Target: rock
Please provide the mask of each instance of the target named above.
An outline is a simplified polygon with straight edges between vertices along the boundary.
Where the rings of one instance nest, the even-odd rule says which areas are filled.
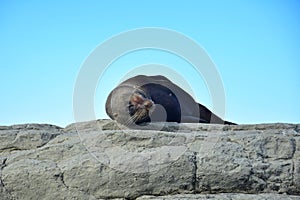
[[[203,200],[207,199],[220,200],[271,200],[283,200],[281,199],[288,200],[298,200],[299,196],[284,195],[276,194],[226,194],[222,193],[220,194],[184,194],[174,195],[162,196],[156,197],[158,196],[142,196],[136,199],[137,200],[185,200],[196,199]]]
[[[135,199],[244,199],[300,199],[300,190],[300,133],[299,125],[287,124],[274,124],[240,125],[235,126],[223,125],[158,123],[143,127],[143,130],[130,130],[110,120],[99,120],[88,122],[74,123],[63,129],[55,126],[34,124],[0,127],[0,197],[6,199],[111,199],[118,198]]]
[[[32,149],[40,147],[44,145],[52,139],[61,133],[60,132],[61,128],[56,126],[43,124],[27,124],[23,125],[15,125],[10,127],[6,127],[0,126],[0,152],[7,151]]]

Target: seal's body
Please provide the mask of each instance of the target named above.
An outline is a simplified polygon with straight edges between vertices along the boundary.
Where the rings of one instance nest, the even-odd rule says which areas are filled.
[[[205,123],[228,124],[235,124],[230,122],[224,121],[204,106],[198,103],[187,93],[182,89],[163,76],[148,76],[138,75],[123,82],[114,89],[109,95],[106,102],[106,111],[109,117],[124,125],[129,126],[132,124],[139,124],[149,122],[167,122],[190,123]]]

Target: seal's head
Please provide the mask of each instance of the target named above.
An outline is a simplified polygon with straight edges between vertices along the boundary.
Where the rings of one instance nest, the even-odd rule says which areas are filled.
[[[126,126],[130,126],[135,124],[139,124],[151,121],[150,116],[155,108],[155,104],[151,99],[144,91],[136,87],[129,85],[123,85],[114,89],[107,99],[106,106],[106,110],[111,118]]]
[[[154,109],[155,105],[153,101],[145,96],[144,92],[136,91],[131,95],[130,100],[128,106],[129,113],[134,123],[138,124],[141,123],[145,122],[149,122],[150,120],[149,116]]]

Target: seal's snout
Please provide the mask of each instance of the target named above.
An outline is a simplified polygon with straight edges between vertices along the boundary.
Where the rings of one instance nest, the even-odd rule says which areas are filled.
[[[145,100],[144,102],[144,106],[148,111],[151,110],[154,104],[154,102],[150,100]]]

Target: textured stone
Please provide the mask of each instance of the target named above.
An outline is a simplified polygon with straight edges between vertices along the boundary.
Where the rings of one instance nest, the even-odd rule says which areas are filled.
[[[115,198],[144,199],[288,199],[299,199],[300,191],[300,140],[299,125],[287,124],[275,124],[241,125],[235,126],[223,125],[160,123],[145,127],[141,130],[130,130],[110,120],[97,120],[99,121],[84,122],[72,124],[63,129],[55,126],[34,124],[9,126],[0,126],[0,199],[111,199]]]
[[[278,194],[227,194],[221,193],[223,194],[182,194],[178,195],[158,196],[142,196],[136,199],[139,200],[172,200],[185,200],[196,199],[202,200],[206,199],[221,200],[272,200],[283,200],[281,199],[288,200],[299,200],[299,196],[282,195]]]
[[[60,133],[61,128],[56,126],[43,124],[29,124],[25,125],[16,125],[9,127],[0,126],[0,152],[6,151],[19,150],[33,149],[44,145],[52,139],[54,138],[61,133],[61,131]]]

